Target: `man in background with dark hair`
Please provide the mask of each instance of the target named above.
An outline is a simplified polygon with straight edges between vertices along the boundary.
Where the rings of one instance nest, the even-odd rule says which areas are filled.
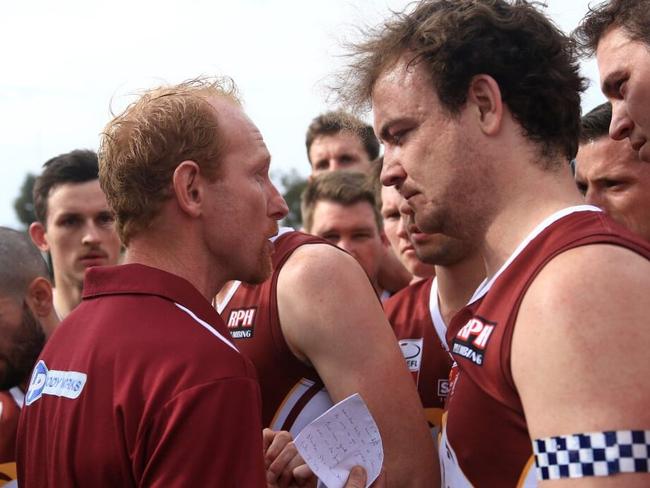
[[[371,126],[349,113],[340,110],[325,113],[318,116],[310,123],[306,136],[306,147],[312,175],[316,175],[323,172],[344,169],[353,169],[366,173],[370,172],[371,164],[379,155],[379,143]]]
[[[580,130],[580,93],[584,86],[571,41],[534,6],[525,1],[477,0],[426,0],[379,26],[357,45],[345,80],[355,84],[345,92],[355,102],[372,102],[376,132],[384,144],[383,184],[396,187],[414,213],[415,225],[424,232],[449,235],[477,248],[485,263],[487,278],[449,324],[446,338],[454,360],[439,452],[445,487],[488,486],[535,486],[540,479],[550,486],[648,486],[647,432],[650,428],[650,377],[647,373],[650,330],[647,326],[647,296],[650,291],[650,245],[607,217],[597,207],[586,206],[571,177],[568,162],[576,155]]]
[[[618,141],[628,138],[633,150],[637,152],[641,161],[650,162],[650,54],[650,0],[611,0],[599,4],[589,11],[574,34],[585,55],[596,55],[600,77],[602,90],[612,105],[612,116],[609,131],[610,137]]]
[[[626,140],[615,140],[609,137],[609,128],[612,114],[610,102],[605,102],[582,117],[582,129],[579,149],[576,158],[576,184],[588,203],[600,207],[615,220],[650,242],[650,166],[639,159],[638,154]]]
[[[26,234],[4,227],[0,227],[0,485],[4,481],[16,478],[15,453],[16,434],[20,412],[23,406],[26,387],[30,373],[45,342],[59,322],[52,303],[52,287],[48,279],[48,271],[47,266],[40,253]]]
[[[66,316],[80,303],[85,270],[92,266],[116,264],[119,258],[120,242],[114,226],[114,216],[99,185],[97,155],[91,150],[76,150],[48,160],[43,166],[43,172],[36,180],[33,191],[35,213],[38,220],[31,224],[29,231],[32,240],[41,251],[50,252],[55,286],[54,295],[55,308],[61,319]]]

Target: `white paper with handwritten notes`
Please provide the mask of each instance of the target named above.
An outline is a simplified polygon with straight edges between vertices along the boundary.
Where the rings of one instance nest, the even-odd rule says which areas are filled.
[[[353,394],[332,407],[302,430],[295,439],[295,444],[300,454],[317,477],[329,488],[342,488],[347,480],[350,470],[356,465],[362,466],[367,472],[367,487],[374,482],[380,473],[384,458],[382,442],[378,428],[364,401],[359,394]]]

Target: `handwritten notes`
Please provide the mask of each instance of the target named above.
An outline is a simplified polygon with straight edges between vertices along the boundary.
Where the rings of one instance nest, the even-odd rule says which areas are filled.
[[[335,405],[303,429],[295,439],[295,444],[302,457],[319,479],[329,488],[343,488],[352,467],[356,465],[363,466],[367,473],[367,487],[378,477],[383,463],[383,445],[378,428],[364,401],[359,394],[354,394]]]

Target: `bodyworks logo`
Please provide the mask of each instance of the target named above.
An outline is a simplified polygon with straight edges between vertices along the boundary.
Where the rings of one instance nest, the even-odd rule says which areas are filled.
[[[496,325],[496,322],[491,322],[479,317],[473,317],[460,329],[453,341],[452,352],[472,361],[477,365],[482,366],[484,359],[484,353],[490,338]]]
[[[254,321],[256,314],[257,307],[250,307],[252,308],[238,309],[231,310],[229,314],[227,324],[230,334],[233,339],[252,338],[254,331]]]
[[[48,370],[46,364],[43,360],[39,360],[33,372],[27,393],[25,397],[25,404],[28,406],[38,400],[43,395],[50,395],[74,399],[78,398],[82,391],[85,385],[87,377],[85,373],[74,371],[66,371]]]

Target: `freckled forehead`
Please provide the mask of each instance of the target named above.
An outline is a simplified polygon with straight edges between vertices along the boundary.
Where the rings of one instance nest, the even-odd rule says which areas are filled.
[[[208,98],[208,101],[218,115],[219,125],[224,134],[232,134],[235,138],[244,139],[262,149],[267,151],[266,145],[262,134],[258,128],[243,110],[241,106],[231,99],[225,96],[213,96]]]
[[[431,78],[421,63],[409,65],[410,57],[403,56],[392,66],[388,68],[378,77],[372,92],[373,109],[377,110],[389,105],[400,112],[406,109],[413,109],[418,110],[425,107],[431,97],[437,98],[433,86]]]
[[[616,28],[605,34],[599,42],[597,47],[596,54],[598,62],[598,66],[602,80],[608,73],[615,69],[620,64],[626,60],[620,56],[620,51],[629,45],[634,42],[626,35],[622,29]]]

